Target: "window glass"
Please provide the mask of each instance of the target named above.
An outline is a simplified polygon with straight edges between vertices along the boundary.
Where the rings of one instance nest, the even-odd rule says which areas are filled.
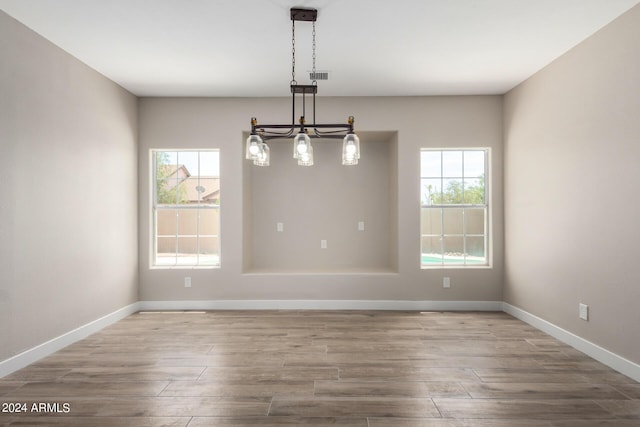
[[[220,266],[220,244],[219,239],[220,217],[220,195],[219,154],[218,150],[152,150],[153,166],[153,219],[154,227],[152,251],[152,265],[156,267]]]
[[[488,265],[487,252],[487,213],[486,178],[488,158],[488,150],[470,149],[422,149],[421,154],[421,263],[422,267],[437,266],[447,266]]]

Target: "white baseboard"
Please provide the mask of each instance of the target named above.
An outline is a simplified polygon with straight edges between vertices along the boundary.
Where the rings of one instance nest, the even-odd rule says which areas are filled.
[[[507,303],[503,303],[503,311],[524,322],[546,333],[580,351],[600,362],[640,383],[640,365],[626,359],[576,335],[545,320]]]
[[[182,301],[140,301],[140,310],[144,311],[161,310],[397,310],[420,311],[502,311],[502,302],[494,301],[437,301],[375,300],[214,300],[196,301],[186,300]]]
[[[139,303],[137,302],[113,312],[39,345],[0,362],[0,379],[39,360],[54,353],[59,350],[84,338],[130,315],[139,311]]]

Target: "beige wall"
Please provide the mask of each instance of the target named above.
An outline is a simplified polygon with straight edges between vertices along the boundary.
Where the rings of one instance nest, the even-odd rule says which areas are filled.
[[[351,169],[362,174],[368,162],[388,162],[382,195],[387,207],[377,227],[374,219],[362,218],[368,226],[362,236],[376,244],[376,231],[388,242],[389,250],[380,253],[372,250],[380,260],[370,265],[360,262],[352,266],[340,266],[330,259],[343,245],[331,246],[337,237],[327,237],[329,247],[324,254],[319,247],[321,236],[296,233],[290,220],[284,220],[285,233],[275,234],[277,218],[296,211],[295,194],[303,194],[307,180],[277,180],[284,161],[288,168],[293,162],[288,143],[285,158],[274,157],[264,184],[272,189],[275,198],[286,204],[280,211],[267,212],[266,225],[272,236],[262,235],[255,230],[265,202],[256,193],[254,180],[258,173],[244,157],[243,133],[250,129],[250,117],[255,116],[262,122],[278,123],[290,118],[290,100],[286,98],[253,99],[167,98],[142,98],[139,105],[140,261],[140,300],[222,300],[226,299],[269,300],[303,299],[308,300],[459,300],[501,301],[503,265],[502,196],[502,100],[501,96],[352,98],[323,98],[318,99],[318,119],[325,122],[344,121],[350,115],[355,115],[357,132],[392,135],[391,140],[382,141],[377,151],[368,149],[366,138],[361,139],[361,171]],[[420,269],[420,147],[490,147],[492,156],[491,225],[493,267],[482,269]],[[221,191],[225,193],[221,208],[221,269],[149,269],[150,221],[149,149],[219,148],[221,163]],[[282,247],[294,248],[304,244],[328,259],[305,265],[298,271],[277,251],[278,245],[268,245],[272,238],[285,240]],[[341,220],[328,217],[321,212],[338,212],[345,207],[339,198],[326,197],[326,206],[316,214],[311,211],[309,220],[316,228],[332,232],[343,226]],[[339,160],[340,153],[328,147],[325,160],[323,153],[315,170],[326,169],[324,173],[329,177],[346,172]],[[369,210],[368,198],[348,207],[349,223]],[[254,249],[257,244],[263,250],[275,250],[268,260],[258,258]],[[451,289],[442,287],[442,276],[451,276]],[[184,276],[192,277],[192,288],[183,288]],[[276,265],[275,271],[262,271]]]
[[[640,202],[638,188],[640,180],[640,5],[636,7],[507,94],[505,99],[505,210],[506,260],[505,301],[635,362],[640,364],[640,340],[638,335],[640,290],[638,259],[640,236]],[[590,305],[590,320],[586,322],[578,318],[578,306],[580,302]]]
[[[0,357],[1,361],[137,301],[137,184],[136,165],[137,109],[135,97],[0,11],[0,184]]]

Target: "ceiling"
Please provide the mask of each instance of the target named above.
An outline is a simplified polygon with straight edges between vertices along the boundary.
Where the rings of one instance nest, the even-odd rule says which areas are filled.
[[[207,96],[230,97],[261,96],[288,96],[291,77],[291,22],[288,11],[292,6],[318,8],[317,33],[317,71],[329,71],[329,80],[318,82],[320,95],[353,96],[503,94],[632,7],[640,0],[256,0],[0,0],[2,10],[93,68],[138,96]],[[296,79],[299,84],[309,84],[307,71],[311,70],[311,23],[299,21],[296,26]]]

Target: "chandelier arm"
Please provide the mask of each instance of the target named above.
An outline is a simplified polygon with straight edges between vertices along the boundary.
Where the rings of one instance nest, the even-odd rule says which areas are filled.
[[[256,124],[252,126],[252,130],[261,131],[266,131],[266,129],[295,129],[296,126],[291,124]],[[343,129],[346,131],[352,131],[352,124],[318,124],[314,123],[304,126],[307,128],[330,129],[332,128],[337,129]]]
[[[340,135],[332,134],[317,134],[313,133],[315,134],[310,134],[309,137],[313,139],[340,139],[340,140],[344,139],[345,135],[344,134]]]
[[[295,127],[290,125],[291,124],[272,124],[270,125],[258,125],[256,128],[257,133],[271,133],[284,134],[287,132],[276,132],[269,130],[272,129],[286,129],[290,132],[294,132],[295,131]]]
[[[313,134],[317,135],[319,137],[329,136],[334,135],[343,137],[349,132],[343,131],[345,130],[325,131],[320,131],[314,128],[314,130]]]
[[[330,129],[332,128],[339,129],[346,131],[351,130],[351,126],[348,124],[309,124],[304,126],[307,128]],[[295,129],[296,125],[286,124],[255,124],[255,129],[257,132],[271,128],[276,129],[289,129],[287,128]]]
[[[281,139],[284,140],[288,140],[292,138],[294,134],[292,132],[291,134],[281,135],[277,134],[269,135],[263,135],[262,137],[265,142],[273,140]]]
[[[287,132],[273,132],[275,131],[261,132],[260,134],[261,138],[265,141],[268,141],[274,139],[288,139],[292,138],[295,133],[293,129],[289,129],[289,131]]]
[[[342,130],[327,131],[323,132],[318,130],[319,129],[314,128],[312,135],[315,138],[344,138],[348,133],[348,131]]]
[[[319,124],[314,123],[312,124],[307,125],[308,128],[329,129],[334,128],[339,129],[343,129],[346,131],[351,130],[351,125],[347,124]]]
[[[272,139],[287,139],[293,136],[296,132],[296,128],[293,128],[288,125],[280,125],[275,124],[271,125],[261,125],[256,127],[255,132],[257,134],[265,141]],[[349,131],[349,125],[343,125],[319,124],[315,126],[308,126],[307,129],[313,129],[313,133],[307,134],[311,138],[315,138],[342,139]],[[319,131],[318,127],[330,129],[332,128],[335,130],[323,131]],[[273,129],[288,129],[284,132],[278,132]]]
[[[287,125],[278,126],[274,125],[274,126],[262,128],[263,127],[259,128],[257,133],[263,140],[267,140],[277,138],[288,138],[292,137],[295,133],[295,128],[291,127]],[[285,131],[279,132],[272,129],[285,129]]]

